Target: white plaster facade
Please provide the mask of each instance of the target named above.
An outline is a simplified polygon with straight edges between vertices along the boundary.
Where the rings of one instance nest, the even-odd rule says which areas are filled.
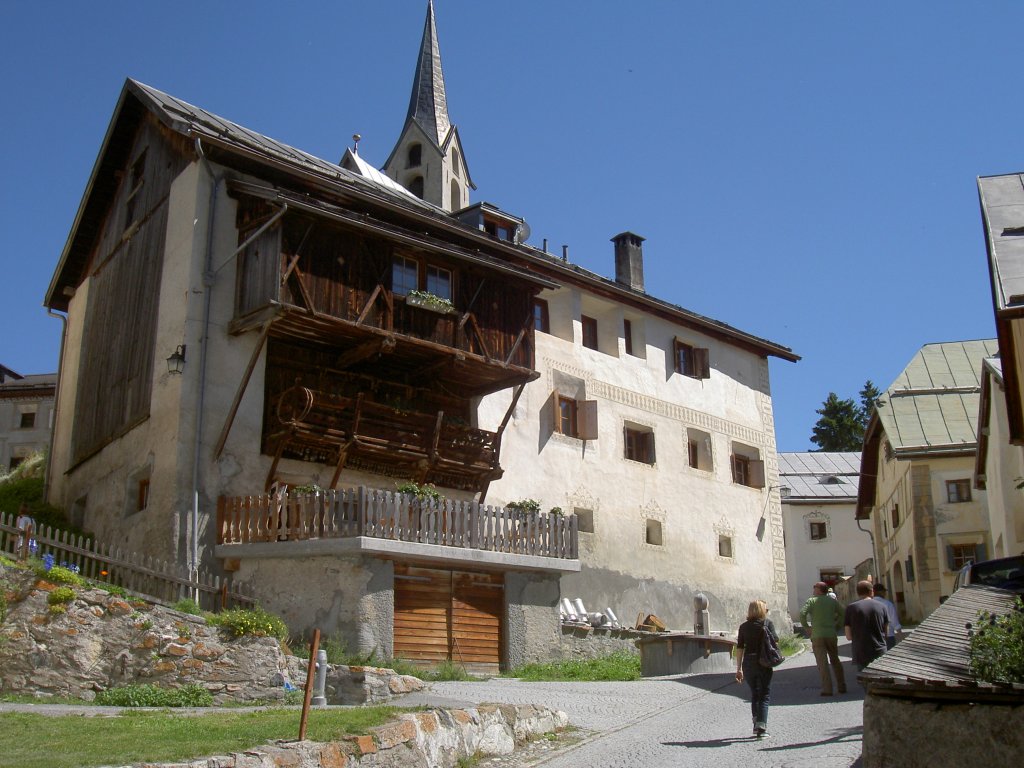
[[[664,318],[596,295],[584,286],[570,286],[540,294],[548,304],[549,333],[536,333],[538,380],[527,386],[505,434],[501,453],[506,476],[492,484],[488,499],[499,504],[534,497],[544,510],[555,506],[580,515],[580,574],[562,576],[562,594],[581,598],[590,611],[609,607],[624,621],[631,623],[638,613],[655,613],[673,628],[688,629],[693,625],[693,596],[703,591],[711,601],[712,628],[733,631],[754,596],[767,600],[774,611],[786,611],[786,579],[767,359]],[[598,438],[586,440],[560,434],[554,424],[554,392],[596,403]],[[674,371],[672,352],[675,338],[709,350],[710,378],[700,380]],[[765,463],[765,487],[750,487],[733,482],[730,457],[738,448]],[[625,428],[654,432],[654,461],[650,464],[625,458]],[[484,428],[502,418],[511,396],[501,392],[482,401],[479,421]],[[582,314],[597,319],[597,350],[583,346]],[[688,449],[689,440],[697,441],[708,469],[690,467]],[[623,319],[630,320],[633,354],[626,354]]]
[[[7,472],[31,454],[48,449],[52,428],[56,374],[40,374],[20,377],[9,376],[0,378],[0,474]]]
[[[855,516],[861,454],[856,452],[844,453],[780,453],[779,481],[783,492],[782,503],[790,616],[797,622],[802,604],[812,596],[813,585],[819,581],[832,582],[835,576],[848,577],[854,575],[856,566],[872,556],[870,526],[859,527]]]

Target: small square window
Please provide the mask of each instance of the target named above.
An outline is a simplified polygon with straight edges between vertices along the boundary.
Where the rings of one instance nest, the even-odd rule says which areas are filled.
[[[653,430],[648,428],[625,426],[624,431],[624,455],[626,459],[651,465],[655,464],[655,447]]]
[[[585,315],[581,315],[582,331],[582,342],[583,346],[594,350],[598,350],[598,328],[596,319]]]
[[[957,571],[969,563],[977,561],[977,545],[973,544],[954,544],[947,547],[948,562],[949,570],[953,571]]]
[[[149,478],[139,479],[137,487],[136,511],[143,511],[148,505],[148,500],[150,488],[150,482]]]
[[[646,522],[645,542],[648,544],[660,546],[663,545],[662,524],[659,520],[648,519]]]
[[[593,400],[577,400],[562,394],[556,391],[553,396],[555,408],[554,419],[554,430],[559,434],[583,440],[594,440],[598,438],[597,410],[597,402]]]
[[[899,528],[900,522],[900,512],[898,504],[894,504],[890,514],[892,528],[894,532]]]
[[[946,481],[947,499],[949,503],[961,503],[971,501],[971,485],[968,479]]]
[[[36,416],[36,412],[34,411],[26,411],[21,413],[19,425],[21,429],[31,429],[35,427]]]
[[[594,519],[593,510],[579,508],[575,508],[574,512],[577,517],[577,528],[578,532],[587,533],[594,533]]]
[[[710,434],[701,430],[690,428],[686,430],[688,460],[689,467],[704,471],[712,471],[713,465],[712,438]]]
[[[578,405],[576,400],[559,395],[557,399],[557,424],[558,432],[564,435],[574,437],[578,436]]]
[[[720,557],[732,559],[733,555],[733,545],[731,536],[725,535],[723,534],[718,536],[718,553]]]
[[[827,539],[827,523],[823,521],[811,521],[809,524],[809,529],[810,539],[816,541]]]
[[[534,330],[546,333],[550,333],[550,328],[548,302],[546,300],[534,298],[533,303],[533,316]]]
[[[688,377],[699,379],[706,379],[710,377],[709,356],[708,349],[694,347],[675,338],[673,346],[673,362],[675,372],[679,373]]]

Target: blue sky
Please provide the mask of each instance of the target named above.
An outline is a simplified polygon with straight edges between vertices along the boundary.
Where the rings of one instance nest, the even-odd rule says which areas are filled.
[[[854,399],[866,378],[885,388],[924,343],[992,337],[995,333],[975,177],[1024,170],[1024,101],[1018,95],[1024,4],[1005,2],[612,2],[608,0],[435,0],[451,119],[458,125],[477,190],[474,196],[528,219],[536,246],[546,237],[553,251],[568,243],[571,260],[608,277],[614,274],[610,237],[626,229],[644,236],[647,292],[794,349],[802,362],[771,361],[771,379],[779,450],[807,450],[816,410],[830,391]],[[378,166],[387,158],[404,120],[426,0],[339,2],[47,2],[5,3],[0,41],[4,121],[0,160],[4,179],[0,223],[5,328],[0,340],[0,363],[22,373],[56,371],[61,322],[46,315],[42,302],[125,77],[130,76],[262,133],[336,162],[358,131],[362,156]]]

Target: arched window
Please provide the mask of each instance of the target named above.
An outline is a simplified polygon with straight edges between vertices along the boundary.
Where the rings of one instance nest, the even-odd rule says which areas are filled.
[[[458,149],[452,148],[452,169],[453,173],[456,177],[460,176],[460,159]]]
[[[409,191],[419,198],[423,199],[424,195],[424,180],[423,176],[416,176],[409,182],[408,187]]]
[[[416,143],[409,146],[407,156],[407,168],[418,167],[421,165],[422,159],[422,144]]]
[[[462,207],[461,194],[461,189],[458,181],[454,179],[451,182],[450,196],[451,194],[451,208],[454,212]]]

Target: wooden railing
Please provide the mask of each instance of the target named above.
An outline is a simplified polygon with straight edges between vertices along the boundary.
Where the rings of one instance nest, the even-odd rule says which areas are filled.
[[[184,598],[197,598],[201,608],[214,611],[233,606],[249,608],[256,604],[255,598],[242,592],[239,586],[201,569],[195,579],[190,576],[187,568],[150,557],[108,546],[82,536],[44,526],[31,534],[32,557],[42,560],[51,554],[54,565],[63,565],[77,571],[84,578],[113,585],[151,601],[171,605]],[[15,516],[0,512],[0,553],[19,559],[29,552],[28,542],[16,526]]]
[[[292,493],[220,498],[218,505],[218,544],[233,544],[355,537],[360,536],[505,553],[569,559],[578,559],[577,516],[538,512],[525,512],[447,499],[435,502],[393,492],[362,487],[302,494]]]

